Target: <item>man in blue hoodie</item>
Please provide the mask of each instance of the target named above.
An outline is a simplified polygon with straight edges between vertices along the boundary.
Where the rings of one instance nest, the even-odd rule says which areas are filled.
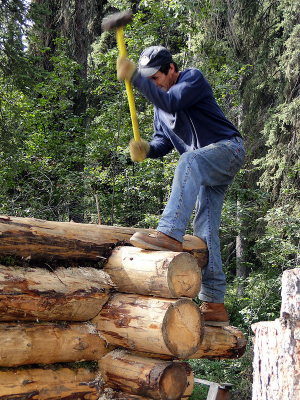
[[[138,68],[126,58],[119,58],[117,64],[117,74],[119,79],[129,79],[132,83],[154,106],[154,133],[150,144],[141,138],[141,142],[130,141],[130,152],[132,160],[140,162],[146,158],[156,158],[164,156],[174,148],[179,152],[180,156],[175,172],[170,197],[154,234],[138,232],[131,237],[131,244],[145,249],[182,251],[183,237],[195,206],[196,210],[193,228],[195,236],[200,237],[207,245],[209,253],[209,262],[203,271],[202,286],[198,298],[203,301],[201,307],[206,325],[220,326],[229,324],[227,312],[224,303],[226,281],[222,266],[219,237],[218,233],[225,191],[243,164],[245,156],[243,141],[239,132],[231,122],[227,120],[214,98],[211,86],[198,69],[192,68],[180,72],[169,51],[161,46],[151,46],[143,51],[140,57]]]

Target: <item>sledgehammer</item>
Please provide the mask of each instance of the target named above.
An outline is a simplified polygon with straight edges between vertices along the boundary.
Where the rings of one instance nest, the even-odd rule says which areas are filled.
[[[124,12],[116,13],[105,19],[102,24],[102,29],[108,31],[108,30],[116,28],[116,35],[119,52],[121,57],[126,57],[126,49],[124,41],[123,32],[123,27],[132,21],[132,11],[126,11]],[[125,83],[128,99],[131,117],[133,128],[134,138],[136,142],[140,142],[140,137],[138,124],[135,105],[131,83],[128,79],[125,79]]]

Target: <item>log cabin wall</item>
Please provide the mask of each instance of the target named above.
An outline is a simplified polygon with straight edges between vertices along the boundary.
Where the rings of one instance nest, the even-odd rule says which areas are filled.
[[[233,327],[222,328],[204,327],[202,317],[198,307],[192,300],[197,294],[201,285],[201,271],[206,265],[208,256],[205,244],[198,238],[187,235],[184,239],[184,253],[146,251],[132,247],[129,242],[130,236],[137,230],[128,228],[58,222],[2,216],[0,220],[0,256],[14,256],[19,262],[15,265],[0,265],[0,399],[119,399],[159,399],[168,400],[187,399],[192,394],[194,378],[191,368],[185,360],[189,358],[227,358],[240,357],[245,350],[246,340],[240,331]],[[69,364],[82,361],[94,362],[92,371],[83,367],[71,368]],[[60,259],[60,268],[52,268],[52,263]],[[95,267],[85,267],[85,262],[93,260]],[[70,266],[72,260],[76,262],[76,266]],[[101,267],[97,262],[102,259]]]

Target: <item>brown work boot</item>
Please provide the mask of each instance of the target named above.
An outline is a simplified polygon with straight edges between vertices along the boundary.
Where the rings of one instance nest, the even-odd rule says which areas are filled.
[[[182,252],[183,248],[182,243],[171,237],[164,234],[164,233],[158,231],[154,231],[156,232],[150,233],[137,232],[130,238],[130,242],[136,247],[144,249],[156,250],[160,250],[164,251],[169,250],[176,252]]]
[[[200,310],[203,315],[205,325],[216,326],[228,326],[229,324],[228,316],[227,311],[224,305],[224,303],[203,302],[200,307]]]

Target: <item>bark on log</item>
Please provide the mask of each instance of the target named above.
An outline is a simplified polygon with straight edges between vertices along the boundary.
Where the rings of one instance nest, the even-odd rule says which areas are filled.
[[[288,318],[290,317],[296,320],[300,321],[300,271],[299,267],[294,269],[283,271],[282,282],[282,301],[280,315],[283,318]]]
[[[101,394],[99,380],[95,372],[91,372],[83,368],[74,371],[68,368],[64,368],[56,371],[39,369],[8,371],[0,371],[0,400],[65,400],[75,399],[78,400],[97,400]]]
[[[112,289],[112,283],[108,275],[103,271],[97,270],[94,268],[59,268],[54,273],[41,268],[34,268],[26,269],[19,267],[6,267],[0,265],[0,321],[30,320],[51,321],[65,320],[66,321],[86,321],[92,318],[99,313],[102,307],[108,299],[110,290]]]
[[[88,323],[61,325],[52,323],[36,324],[23,324],[4,323],[0,325],[0,366],[5,367],[12,367],[29,364],[48,364],[61,362],[90,361],[99,359],[109,351],[105,340],[101,338],[95,330],[94,326]]]
[[[186,389],[181,398],[182,400],[186,400],[192,395],[194,387],[194,376],[192,368],[188,362],[181,363],[184,367],[186,371],[187,379],[187,385]]]
[[[112,345],[124,347],[131,350],[171,355],[181,358],[185,358],[197,351],[201,342],[203,323],[202,316],[198,307],[191,299],[186,299],[174,300],[128,294],[115,293],[102,309],[100,313],[92,321],[97,329],[106,340]]]
[[[33,259],[76,259],[99,260],[111,247],[120,242],[124,241],[130,244],[130,238],[135,232],[140,231],[150,232],[154,230],[146,229],[142,229],[118,227],[101,225],[48,221],[30,218],[0,216],[0,233],[1,237],[0,246],[0,254],[17,256],[25,258],[30,257]],[[207,246],[200,238],[189,235],[185,235],[183,245],[185,251],[192,251],[195,249],[204,254],[207,258]]]
[[[296,400],[300,399],[300,324],[281,318],[274,321],[262,322],[251,325],[255,334],[253,368],[253,385],[252,400]]]
[[[103,393],[99,399],[97,400],[149,400],[149,398],[141,397],[142,396],[133,395],[123,392],[119,391],[116,391],[110,388],[105,388]]]
[[[202,358],[211,359],[231,359],[240,357],[245,353],[247,341],[243,334],[239,329],[232,326],[219,327],[205,326],[204,330],[203,339],[199,348],[196,353],[190,356],[189,359],[198,359]]]
[[[185,391],[187,386],[187,375],[186,370],[182,363],[177,363],[142,357],[132,354],[123,350],[114,350],[102,358],[99,362],[99,369],[101,376],[106,384],[113,389],[131,394],[158,400],[173,400],[180,399]]]
[[[105,271],[109,274],[118,291],[128,293],[133,293],[147,295],[155,295],[159,297],[173,298],[186,297],[195,298],[198,294],[201,287],[202,277],[201,270],[198,265],[197,261],[191,254],[182,252],[178,253],[167,251],[148,251],[133,247],[118,247],[114,249],[107,263],[104,267]]]

